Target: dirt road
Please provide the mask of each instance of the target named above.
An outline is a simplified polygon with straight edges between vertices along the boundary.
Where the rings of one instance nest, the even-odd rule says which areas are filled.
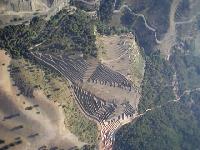
[[[164,55],[164,57],[165,55],[167,60],[168,60],[170,55],[171,48],[174,46],[176,38],[176,34],[175,19],[175,15],[178,5],[180,1],[181,0],[173,0],[172,5],[171,3],[171,8],[169,16],[169,27],[167,32],[164,37],[161,41],[159,46],[158,47]]]

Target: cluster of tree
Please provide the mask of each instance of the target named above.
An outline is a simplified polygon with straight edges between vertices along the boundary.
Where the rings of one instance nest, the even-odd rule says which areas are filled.
[[[128,149],[135,150],[144,149],[142,150],[155,149],[166,149],[178,150],[199,149],[200,147],[198,143],[200,142],[200,129],[199,131],[200,123],[199,115],[200,113],[200,100],[199,102],[200,95],[199,91],[191,91],[190,95],[185,94],[181,99],[180,103],[174,102],[167,102],[174,99],[172,88],[170,85],[174,71],[172,70],[172,66],[160,57],[159,53],[152,53],[146,60],[146,66],[145,75],[143,83],[142,98],[140,102],[139,107],[140,111],[144,112],[147,108],[156,108],[147,112],[144,116],[140,117],[137,121],[122,127],[117,133],[115,142],[114,149],[119,150],[123,150]],[[184,90],[189,88],[188,84],[183,84],[189,82],[193,82],[193,88],[197,87],[198,82],[200,79],[196,77],[199,67],[200,62],[199,61],[200,59],[195,56],[191,55],[185,55],[176,50],[171,59],[171,62],[175,67],[180,85],[178,86],[182,89],[179,94],[182,95]],[[162,106],[161,108],[154,106]],[[190,75],[188,79],[188,72]]]
[[[200,142],[200,121],[199,117],[200,111],[200,92],[195,89],[200,87],[200,83],[197,81],[200,81],[200,61],[199,57],[187,52],[176,50],[173,53],[171,59],[170,57],[170,62],[166,62],[165,60],[161,58],[158,52],[154,52],[147,56],[146,57],[146,65],[145,76],[143,82],[142,93],[142,97],[139,106],[139,111],[142,112],[149,108],[156,108],[147,112],[144,116],[140,117],[137,121],[122,127],[117,133],[115,142],[114,149],[119,150],[127,149],[136,150],[141,149],[145,150],[150,149],[166,149],[178,150],[199,149],[200,147],[198,143]],[[178,95],[182,95],[186,89],[190,91],[187,95],[186,92],[181,98],[180,102],[168,101],[175,99],[172,89],[171,85],[172,77],[176,70],[177,79],[179,84],[179,91]],[[161,107],[154,107],[156,106],[163,106]]]
[[[186,55],[180,51],[178,50],[176,50],[173,54],[170,60],[171,62],[175,67],[177,75],[179,91],[179,94],[183,93],[185,90],[190,89],[194,89],[200,87],[200,82],[197,81],[200,81],[200,59],[199,57],[192,54],[188,54]]]
[[[134,15],[134,13],[141,14],[145,16],[146,23],[150,26],[156,30],[157,38],[161,39],[165,33],[166,33],[169,26],[169,14],[172,1],[171,0],[167,1],[163,0],[157,1],[159,0],[137,0],[129,4],[132,11],[129,11],[131,10],[125,8],[121,17],[121,24],[136,33],[140,46],[144,48],[146,54],[148,55],[153,51],[155,50],[156,41],[155,36],[155,32],[149,29],[145,24],[144,18]]]
[[[125,0],[116,0],[115,7],[114,9],[117,10],[119,10],[122,5],[124,1]]]
[[[102,35],[108,35],[117,34],[119,35],[123,33],[127,33],[131,31],[127,28],[125,27],[119,27],[111,26],[108,24],[106,24],[100,21],[96,21],[97,32],[101,34]]]
[[[35,36],[35,32],[34,32],[30,30],[24,25],[18,25],[16,26],[8,26],[3,29],[0,30],[0,47],[6,50],[10,53],[12,57],[18,57],[24,53],[27,48],[28,47],[30,46],[30,42],[31,42],[33,36]]]
[[[5,49],[11,53],[12,57],[18,57],[22,55],[31,47],[33,47],[33,50],[45,51],[66,52],[74,52],[78,51],[84,53],[82,54],[96,56],[96,51],[97,49],[95,43],[96,39],[94,33],[94,24],[89,16],[85,15],[87,14],[82,11],[78,10],[75,13],[71,14],[66,10],[64,9],[51,18],[49,21],[45,21],[39,18],[35,18],[31,21],[30,25],[26,25],[8,26],[0,30],[0,47]],[[40,43],[44,43],[36,48],[34,48],[35,45]]]
[[[199,128],[198,123],[188,107],[181,103],[170,103],[166,105],[159,109],[151,111],[146,114],[135,122],[121,128],[117,134],[115,143],[114,148],[116,150],[125,150],[129,149],[134,150],[147,150],[151,149],[156,150],[160,149],[165,150],[181,150],[198,149],[200,148],[199,144],[200,140],[200,132]]]
[[[99,14],[100,21],[105,22],[103,23],[107,23],[111,20],[114,9],[114,4],[115,0],[102,0],[100,3],[99,11],[98,16]]]
[[[149,108],[151,108],[157,105],[160,105],[165,103],[170,100],[174,99],[173,88],[171,85],[173,78],[174,70],[173,70],[171,65],[160,56],[160,52],[158,51],[153,53],[149,56],[146,56],[146,64],[144,78],[142,84],[142,97],[139,104],[139,111],[142,112]]]
[[[97,49],[95,45],[95,41],[96,39],[94,33],[94,24],[91,19],[85,12],[78,10],[77,9],[76,13],[72,14],[67,13],[67,10],[62,10],[48,21],[45,27],[34,41],[34,43],[43,43],[42,46],[38,47],[38,49],[46,51],[47,49],[51,51],[57,50],[64,50],[64,52],[72,52],[76,51],[83,52],[83,54],[96,56],[96,51]]]
[[[126,9],[123,11],[123,14],[120,19],[121,20],[121,24],[124,26],[126,26],[130,28],[131,28],[131,27],[134,23],[134,21],[138,18],[134,15],[133,14],[130,10]]]
[[[158,38],[161,39],[166,32],[167,32],[169,25],[169,15],[172,2],[172,0],[135,0],[130,7],[136,13],[140,13],[144,15],[148,24],[152,27],[156,29]]]
[[[121,24],[125,27],[127,28],[134,33],[135,33],[136,38],[137,38],[139,46],[144,48],[144,51],[146,55],[150,55],[151,53],[155,51],[156,42],[155,37],[155,32],[152,31],[148,29],[145,25],[144,21],[142,17],[138,17],[134,15],[131,11],[125,8],[122,15],[120,19],[121,19]]]
[[[176,11],[175,15],[175,19],[176,21],[180,21],[184,20],[185,17],[189,17],[190,12],[191,10],[190,5],[190,1],[188,0],[181,0],[179,3],[177,10],[179,11]]]

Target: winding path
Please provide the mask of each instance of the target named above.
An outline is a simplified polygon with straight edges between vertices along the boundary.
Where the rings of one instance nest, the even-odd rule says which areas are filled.
[[[172,2],[169,16],[169,27],[167,31],[167,32],[162,40],[159,40],[157,37],[157,30],[153,27],[147,23],[146,17],[142,14],[138,13],[135,13],[128,5],[124,5],[118,10],[114,10],[113,14],[114,13],[118,13],[121,12],[124,8],[128,9],[132,14],[138,17],[141,17],[143,20],[146,28],[153,32],[154,32],[155,36],[155,40],[158,45],[158,48],[163,52],[166,57],[167,61],[169,59],[171,47],[175,44],[176,36],[176,28],[175,28],[177,24],[180,24],[192,22],[195,18],[196,16],[190,20],[185,22],[179,22],[175,23],[175,15],[178,5],[180,1],[181,0],[173,0],[173,2]]]
[[[138,17],[141,17],[143,19],[146,29],[147,27],[150,31],[154,32],[155,36],[156,43],[159,44],[161,43],[160,39],[159,41],[157,37],[157,32],[155,28],[151,27],[147,22],[146,18],[143,14],[135,13],[128,5],[124,5],[118,10],[114,10],[113,13],[119,13],[125,8],[129,10],[132,14]]]

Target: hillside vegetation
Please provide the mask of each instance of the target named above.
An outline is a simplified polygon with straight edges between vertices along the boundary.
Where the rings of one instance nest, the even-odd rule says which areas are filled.
[[[200,134],[198,123],[196,120],[197,119],[186,106],[180,103],[176,104],[172,103],[165,106],[160,109],[155,110],[148,113],[144,116],[138,119],[135,123],[122,127],[117,134],[114,149],[119,150],[128,150],[126,149],[136,150],[140,149],[147,150],[151,149],[156,150],[160,149],[165,150],[186,150],[199,148],[199,144],[200,140],[199,138]]]
[[[198,59],[191,55],[189,56],[184,56],[177,52],[178,53],[173,54],[171,65],[175,65],[177,72],[177,76],[179,83],[179,93],[177,94],[182,96],[179,102],[175,102],[171,100],[176,99],[171,85],[170,84],[172,79],[173,71],[170,66],[170,64],[161,59],[158,53],[151,56],[150,59],[147,59],[145,76],[143,82],[143,92],[141,100],[139,105],[139,109],[140,113],[141,113],[148,109],[153,109],[146,113],[136,121],[121,128],[116,135],[116,141],[113,149],[119,150],[123,150],[130,149],[135,150],[142,149],[146,150],[151,149],[159,149],[166,150],[164,149],[180,150],[199,149],[200,136],[199,127],[200,127],[199,112],[200,107],[199,102],[200,94],[195,88],[199,88],[199,84],[197,81],[194,85],[194,82],[199,80],[199,75],[197,71],[199,66]],[[189,89],[189,94],[185,93],[183,96],[184,91]],[[192,79],[187,77],[192,77]]]
[[[52,73],[49,69],[45,68],[42,69],[37,66],[32,64],[28,61],[23,59],[19,59],[17,60],[12,60],[12,63],[10,67],[12,77],[15,82],[16,86],[18,86],[21,92],[21,93],[18,94],[22,94],[30,97],[32,94],[33,90],[39,89],[43,91],[46,96],[53,102],[58,104],[63,110],[65,114],[65,124],[68,129],[78,137],[81,139],[79,140],[86,142],[90,144],[95,144],[95,143],[97,139],[97,128],[96,124],[89,120],[81,113],[74,100],[69,88],[69,85],[66,80],[61,77],[59,75]]]
[[[64,9],[58,13],[54,16],[48,21],[46,21],[40,18],[33,18],[30,25],[26,25],[8,26],[3,29],[0,29],[0,47],[6,50],[10,53],[12,57],[18,57],[25,54],[30,47],[34,51],[57,52],[62,53],[66,52],[70,53],[79,52],[83,52],[83,54],[88,55],[96,56],[95,36],[94,33],[94,25],[90,17],[86,15],[83,11],[78,10],[73,13],[65,9]],[[38,44],[39,44],[37,48],[33,47]]]
[[[142,85],[142,97],[139,104],[139,111],[142,112],[149,108],[166,103],[166,102],[175,98],[173,92],[173,88],[171,85],[173,77],[174,71],[169,63],[162,58],[161,57],[159,52],[155,52],[154,54],[153,52],[149,58],[147,55],[146,60],[146,64],[144,77]]]

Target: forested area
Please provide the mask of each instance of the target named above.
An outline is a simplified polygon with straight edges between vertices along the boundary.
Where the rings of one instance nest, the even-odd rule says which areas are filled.
[[[122,5],[124,2],[124,0],[116,0],[115,6],[115,10],[119,10]]]
[[[111,20],[114,8],[114,4],[115,0],[102,0],[100,4],[99,11],[99,15],[100,21],[104,22],[102,23],[107,23]]]
[[[57,52],[62,53],[67,52],[71,53],[76,52],[83,52],[83,54],[88,55],[96,56],[96,51],[94,29],[94,24],[90,17],[86,15],[83,11],[79,10],[72,14],[71,14],[64,9],[58,13],[54,16],[48,21],[45,21],[39,18],[35,18],[31,21],[30,25],[24,25],[8,26],[0,30],[0,47],[6,50],[14,57],[18,57],[22,55],[27,52],[30,47],[34,47],[33,50],[49,52]],[[34,49],[35,44],[41,44],[41,45]]]
[[[169,26],[169,15],[172,2],[172,0],[135,0],[131,3],[133,4],[129,7],[136,13],[142,14],[145,16],[147,23],[148,24],[152,27],[156,29],[157,33],[158,39],[161,39],[165,33],[166,33]]]
[[[200,129],[199,131],[200,123],[199,115],[200,106],[199,102],[200,94],[197,90],[192,89],[188,95],[185,93],[181,98],[181,102],[167,102],[176,98],[173,95],[172,87],[168,86],[171,82],[172,76],[175,70],[172,70],[170,64],[161,59],[159,53],[153,53],[146,61],[146,69],[145,76],[143,81],[143,85],[142,96],[139,106],[140,113],[145,111],[145,109],[154,108],[150,111],[149,111],[133,123],[126,125],[119,130],[116,135],[116,141],[113,149],[120,150],[124,150],[128,149],[135,150],[141,149],[146,150],[152,149],[157,150],[161,149],[164,150],[184,150],[195,149],[200,148],[199,144],[200,140]],[[176,66],[178,80],[180,84],[179,87],[183,90],[179,91],[179,95],[182,95],[184,90],[192,88],[192,84],[195,89],[199,83],[197,77],[197,71],[199,67],[199,61],[198,57],[185,55],[179,52],[175,52],[172,57],[171,64]],[[188,78],[188,74],[190,74],[190,78]],[[163,106],[161,107],[154,107],[156,106]],[[196,84],[193,83],[196,81]]]
[[[126,27],[118,28],[114,26],[112,26],[108,24],[106,24],[100,21],[96,21],[97,32],[102,35],[112,35],[116,34],[119,35],[121,34],[130,32],[131,31],[127,28]]]
[[[122,5],[124,2],[124,0],[103,0],[100,2],[100,6],[98,12],[98,18],[100,18],[96,20],[96,22],[97,32],[101,34],[102,35],[106,35],[121,34],[130,32],[132,30],[129,30],[125,25],[124,27],[120,26],[116,26],[112,24],[113,11],[115,10],[119,10]]]
[[[200,94],[198,90],[200,86],[199,79],[200,81],[199,66],[200,66],[199,57],[192,55],[192,53],[185,54],[185,52],[181,51],[175,50],[172,55],[169,62],[168,62],[161,58],[159,52],[154,52],[147,56],[146,57],[146,66],[145,75],[143,80],[142,93],[142,97],[139,106],[139,113],[143,112],[147,109],[153,109],[146,113],[141,117],[134,122],[130,124],[126,125],[119,130],[116,135],[116,141],[113,149],[120,150],[124,150],[128,149],[135,150],[141,149],[146,150],[152,149],[156,150],[160,149],[183,150],[196,149],[200,148],[199,144],[200,140],[199,138],[200,136],[200,121],[199,117],[200,111],[200,104],[199,102]],[[179,90],[177,94],[182,97],[179,102],[168,101],[176,99],[173,93],[171,84],[172,82],[172,75],[176,72]],[[186,89],[189,93],[184,93]],[[156,106],[162,106],[160,107],[154,107]]]
[[[134,15],[127,9],[125,9],[121,18],[121,21],[122,25],[126,27],[136,35],[137,39],[138,42],[140,46],[144,48],[144,51],[146,55],[150,55],[153,52],[157,50],[154,48],[156,45],[155,36],[155,32],[154,32],[150,30],[145,26],[144,21],[142,18],[143,17],[137,17]]]
[[[172,64],[174,64],[177,74],[177,76],[179,83],[179,94],[188,89],[194,89],[200,87],[200,82],[197,81],[200,81],[200,57],[196,56],[195,56],[191,54],[186,55],[180,51],[176,50],[173,54],[170,61],[171,61]]]
[[[41,18],[35,17],[31,20],[30,25],[23,25],[25,24],[17,25],[13,26],[15,25],[6,26],[5,28],[1,29],[0,30],[0,47],[4,49],[9,52],[12,57],[16,58],[23,55],[31,45],[32,42],[34,38],[36,38],[39,32],[41,31],[45,24],[45,21]]]
[[[134,123],[126,125],[119,130],[116,135],[116,140],[114,148],[116,150],[140,150],[138,149],[147,150],[151,149],[154,150],[161,150],[159,149],[166,150],[190,150],[194,149],[199,148],[199,144],[200,140],[199,137],[200,135],[199,124],[196,119],[191,112],[186,106],[181,103],[170,103],[160,108],[149,112],[140,118]]]
[[[139,111],[142,112],[149,108],[151,108],[155,106],[163,104],[170,100],[174,99],[173,88],[171,85],[173,77],[174,71],[169,63],[160,56],[160,52],[158,51],[153,53],[149,56],[146,56],[146,64],[144,78],[142,84],[142,97],[139,104]]]
[[[19,25],[15,26],[8,26],[3,29],[0,30],[0,47],[4,49],[10,53],[13,58],[19,57],[20,56],[24,54],[27,49],[30,45],[31,40],[32,42],[32,37],[36,36],[36,33],[33,31],[29,30],[27,26],[23,25]]]

